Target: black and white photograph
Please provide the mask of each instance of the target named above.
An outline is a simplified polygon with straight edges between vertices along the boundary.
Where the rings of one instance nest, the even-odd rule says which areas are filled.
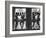
[[[18,7],[12,7],[12,12],[13,10],[12,15],[13,13],[13,16],[12,20],[13,18],[12,22],[13,20],[12,24],[13,22],[12,28],[13,26],[12,30],[15,31],[19,31],[32,30],[40,30],[40,9],[38,8],[30,8]]]

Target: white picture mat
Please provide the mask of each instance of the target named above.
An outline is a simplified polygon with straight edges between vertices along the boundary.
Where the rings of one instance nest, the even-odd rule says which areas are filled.
[[[31,33],[29,34],[38,33],[42,33],[43,31],[43,8],[41,4],[41,6],[39,5],[24,5],[14,4],[10,4],[10,34],[22,34],[29,33],[27,34]],[[36,8],[40,8],[40,30],[36,30],[24,31],[12,31],[12,7],[25,7]]]

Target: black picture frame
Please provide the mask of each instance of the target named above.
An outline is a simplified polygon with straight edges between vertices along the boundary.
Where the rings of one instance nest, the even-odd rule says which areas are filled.
[[[5,1],[5,37],[14,37],[23,36],[27,36],[40,35],[44,35],[45,33],[45,3],[41,3],[37,2],[38,3],[34,2],[26,2],[14,1]],[[34,34],[31,33],[27,34],[29,33],[23,34],[10,34],[10,16],[9,18],[10,14],[10,4],[16,4],[20,5],[18,4],[23,5],[35,5],[39,6],[37,5],[42,6],[43,10],[42,9],[43,13],[43,19],[42,17],[43,20],[43,24],[42,22],[43,28],[43,29],[42,33],[32,33]]]

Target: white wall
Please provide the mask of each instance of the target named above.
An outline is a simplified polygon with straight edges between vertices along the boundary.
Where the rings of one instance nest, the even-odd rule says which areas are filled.
[[[6,38],[4,37],[5,36],[5,0],[0,0],[0,38]],[[40,36],[24,36],[24,37],[18,37],[18,38],[46,38],[46,28],[45,28],[45,35],[40,35]],[[46,3],[46,0],[16,0],[16,1],[25,1],[25,2],[43,2],[43,3]],[[46,10],[46,7],[45,7],[45,10]],[[46,4],[45,5],[46,6]],[[45,16],[46,17],[46,15]],[[46,12],[46,11],[45,11]],[[45,14],[46,14],[46,13]],[[45,18],[46,19],[46,18]],[[46,20],[45,21],[46,21]],[[45,24],[46,25],[46,24]],[[46,27],[46,26],[45,27]],[[17,38],[17,37],[16,38]]]

